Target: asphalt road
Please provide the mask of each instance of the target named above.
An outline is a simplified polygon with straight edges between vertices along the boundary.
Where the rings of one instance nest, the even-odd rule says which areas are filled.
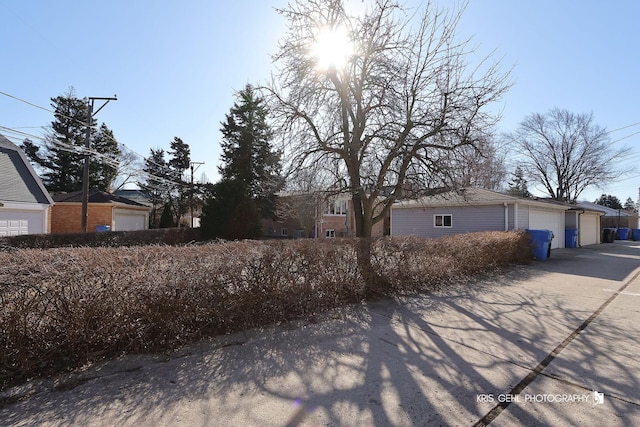
[[[225,336],[165,355],[130,356],[48,381],[33,382],[0,394],[0,426],[286,426],[381,426],[482,425],[625,426],[640,425],[640,242],[618,242],[585,248],[554,250],[549,260],[515,268],[501,275],[434,293],[337,310],[312,322],[299,322],[280,327]]]

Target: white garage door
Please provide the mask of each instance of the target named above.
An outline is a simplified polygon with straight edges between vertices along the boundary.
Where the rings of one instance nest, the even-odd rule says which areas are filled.
[[[598,217],[594,215],[588,215],[584,214],[580,216],[580,245],[582,246],[596,244],[598,243],[598,232],[599,234],[598,220],[597,222]]]
[[[552,231],[554,235],[551,244],[552,249],[564,247],[565,234],[564,229],[564,211],[552,211],[530,210],[529,223],[529,229],[547,229]]]
[[[132,214],[116,213],[114,217],[114,231],[125,231],[144,230],[145,228],[146,214]]]
[[[0,220],[0,237],[5,236],[12,236],[28,234],[29,230],[29,225],[28,220]]]

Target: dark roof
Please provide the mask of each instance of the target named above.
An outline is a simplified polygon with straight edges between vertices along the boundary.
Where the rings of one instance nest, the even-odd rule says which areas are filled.
[[[31,166],[28,160],[20,148],[0,134],[0,200],[10,202],[32,203],[43,204],[52,204],[52,201],[42,183],[40,179]]]
[[[119,203],[134,206],[146,207],[145,205],[129,199],[102,191],[94,188],[89,191],[88,196],[88,203]],[[82,191],[77,191],[75,192],[58,194],[53,196],[53,200],[58,203],[63,202],[75,202],[79,203],[82,202]]]
[[[142,204],[146,206],[152,206],[151,199],[149,192],[143,190],[135,189],[122,189],[114,192],[113,194],[117,195],[117,196],[126,198],[137,202]]]

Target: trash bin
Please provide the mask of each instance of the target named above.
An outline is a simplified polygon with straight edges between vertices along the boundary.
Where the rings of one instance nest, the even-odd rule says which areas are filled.
[[[529,230],[528,228],[527,233],[532,237],[532,243],[534,250],[534,259],[542,260],[546,260],[548,258],[550,250],[550,244],[553,237],[553,234],[551,230]]]
[[[109,232],[110,230],[110,226],[108,225],[97,225],[96,228],[96,232]]]
[[[617,233],[617,239],[620,240],[628,240],[628,238],[629,228],[625,228],[621,227],[622,228],[618,228]]]
[[[613,229],[609,228],[604,228],[602,231],[602,237],[601,242],[604,243],[613,243],[615,238],[615,232]]]
[[[568,248],[577,248],[578,236],[578,229],[565,229],[565,247]]]
[[[640,240],[640,229],[632,229],[631,236],[632,234],[632,240],[636,241]]]

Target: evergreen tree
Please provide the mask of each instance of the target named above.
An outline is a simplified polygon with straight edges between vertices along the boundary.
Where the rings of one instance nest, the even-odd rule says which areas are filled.
[[[258,237],[260,233],[260,219],[274,216],[276,198],[275,193],[283,188],[283,181],[280,175],[281,166],[279,153],[272,149],[271,144],[273,133],[267,122],[267,108],[264,101],[250,84],[243,89],[236,94],[236,101],[222,124],[222,165],[218,168],[223,179],[214,186],[203,210],[201,225],[205,234],[211,237],[220,237],[237,239]]]
[[[624,205],[624,209],[628,211],[637,213],[637,209],[636,205],[631,197],[628,197]]]
[[[190,166],[190,147],[176,136],[170,144],[169,155],[169,161],[165,157],[166,152],[162,149],[151,149],[149,157],[145,161],[144,171],[145,177],[144,181],[138,183],[139,188],[148,193],[152,204],[152,214],[150,220],[150,227],[154,228],[159,225],[157,218],[159,206],[165,206],[170,209],[171,223],[179,225],[181,217],[187,210],[190,198],[189,185],[185,179],[185,172]],[[165,222],[165,226],[169,223]]]
[[[189,183],[185,179],[185,172],[190,166],[191,162],[189,145],[184,142],[178,137],[174,137],[173,141],[171,141],[169,153],[171,157],[168,163],[170,171],[171,180],[179,184],[175,186],[173,190],[168,193],[170,203],[173,210],[173,214],[179,226],[182,217],[187,211],[189,204],[191,194],[190,193]]]
[[[596,204],[614,209],[622,209],[623,207],[619,199],[615,196],[610,195],[602,194],[598,199],[593,202],[596,203]]]
[[[29,158],[43,169],[43,181],[48,190],[52,192],[70,192],[82,190],[84,158],[83,150],[85,145],[87,111],[87,100],[77,98],[72,87],[66,94],[51,99],[54,110],[54,119],[51,123],[51,131],[45,138],[45,145],[42,151],[29,140],[25,140],[22,147]],[[91,122],[90,138],[91,150],[99,154],[91,157],[89,187],[108,191],[117,173],[117,161],[121,153],[111,130],[104,123],[97,129],[97,122],[92,117]]]
[[[166,203],[166,195],[169,190],[168,181],[168,174],[169,168],[165,158],[165,153],[163,149],[155,149],[151,148],[149,157],[145,159],[145,164],[143,169],[145,178],[143,182],[138,182],[138,187],[143,191],[147,193],[152,205],[152,210],[150,218],[150,228],[155,228],[159,227],[158,216],[158,208]]]
[[[204,236],[233,240],[251,238],[259,238],[261,234],[261,227],[259,214],[255,202],[244,195],[245,187],[239,180],[222,180],[212,186],[210,193],[202,210],[201,231]]]
[[[159,226],[159,228],[170,228],[175,227],[175,223],[173,218],[171,206],[168,202],[166,205],[165,203],[161,216]]]
[[[108,191],[112,190],[112,185],[118,173],[118,160],[122,153],[119,148],[112,131],[103,123],[95,134],[92,145],[92,149],[100,154],[100,158],[93,158],[90,164],[90,180],[89,184],[90,188],[99,188]]]
[[[528,189],[527,181],[524,176],[524,170],[518,165],[513,173],[513,179],[508,183],[509,187],[507,193],[508,194],[515,197],[528,198],[532,196]]]

